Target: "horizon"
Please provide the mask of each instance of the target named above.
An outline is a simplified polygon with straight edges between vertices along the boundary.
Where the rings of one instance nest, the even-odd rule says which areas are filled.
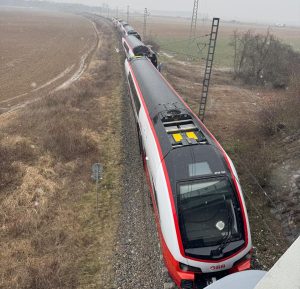
[[[200,0],[199,3],[198,16],[204,15],[208,15],[209,18],[218,17],[224,20],[235,20],[241,22],[245,22],[271,24],[283,24],[300,26],[300,1],[296,0],[287,0],[283,2],[280,0],[254,0],[245,2],[237,0],[229,0],[224,3],[224,1],[218,0]],[[69,3],[86,4],[84,5],[100,7],[106,4],[111,10],[115,10],[118,6],[119,11],[126,11],[128,4],[131,11],[143,12],[143,8],[147,7],[150,12],[152,11],[163,12],[169,14],[183,14],[187,17],[191,17],[193,8],[193,0],[187,0],[183,3],[181,0],[165,1],[163,2],[159,0],[146,0],[142,2],[138,0],[126,0],[128,1],[119,0],[105,1],[101,2],[97,0],[50,0],[50,2]],[[227,8],[229,7],[234,7],[235,9]]]
[[[249,23],[284,27],[282,26],[291,26],[300,27],[300,0],[298,4],[295,0],[285,0],[288,2],[293,3],[295,9],[293,9],[293,15],[289,15],[288,20],[286,17],[287,10],[278,18],[274,18],[275,14],[268,13],[269,17],[249,16],[243,16],[243,13],[238,13],[238,6],[233,14],[226,10],[223,11],[217,10],[221,8],[205,5],[208,0],[203,1],[199,1],[198,19],[211,19],[214,17],[219,17],[223,22],[234,21],[244,23]],[[26,3],[31,1],[39,3],[48,2],[48,3],[71,4],[78,4],[85,5],[89,7],[109,7],[111,16],[115,16],[115,12],[118,8],[119,14],[125,15],[128,6],[123,3],[138,1],[136,0],[130,0],[126,1],[120,0],[116,0],[110,1],[110,4],[94,0],[19,0],[15,0]],[[154,16],[180,17],[183,18],[191,19],[193,4],[193,0],[186,0],[192,5],[188,11],[188,5],[184,5],[184,9],[178,9],[178,6],[174,5],[169,10],[163,9],[165,6],[156,6],[153,10],[150,5],[146,5],[150,1],[144,0],[145,5],[129,5],[131,14],[142,14],[145,6],[147,7],[149,12]],[[122,6],[113,6],[112,2],[115,3],[122,3]],[[249,9],[248,15],[252,15],[250,12],[250,8],[254,9],[253,4]],[[228,0],[226,3],[238,1],[236,0]],[[12,1],[12,4],[17,4],[12,0],[7,0],[7,2]],[[217,2],[221,0],[211,0],[211,2]],[[5,6],[5,0],[0,5]],[[272,0],[265,0],[265,2],[269,2]],[[280,0],[275,0],[274,4]],[[179,1],[181,0],[175,0],[174,3]],[[151,0],[155,2],[160,0]],[[260,0],[252,0],[256,2]],[[283,5],[290,8],[288,5]],[[274,5],[273,8],[278,6]]]

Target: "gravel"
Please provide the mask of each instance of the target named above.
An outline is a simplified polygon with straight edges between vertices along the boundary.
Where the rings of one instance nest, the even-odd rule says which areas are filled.
[[[170,281],[166,272],[162,259],[151,200],[149,190],[144,173],[141,156],[139,150],[136,126],[129,97],[127,91],[126,83],[124,83],[122,124],[123,123],[122,135],[123,149],[123,158],[122,162],[124,167],[122,205],[122,210],[120,216],[120,226],[117,238],[114,264],[115,274],[115,281],[114,288],[164,288]]]

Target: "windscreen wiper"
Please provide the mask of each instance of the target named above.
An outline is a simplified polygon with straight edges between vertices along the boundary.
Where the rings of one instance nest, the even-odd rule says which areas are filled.
[[[232,217],[229,210],[228,211],[228,218],[227,220],[228,224],[228,228],[227,233],[225,237],[221,243],[215,250],[211,250],[211,255],[212,257],[216,257],[222,255],[223,253],[224,248],[226,248],[226,247],[232,239]]]

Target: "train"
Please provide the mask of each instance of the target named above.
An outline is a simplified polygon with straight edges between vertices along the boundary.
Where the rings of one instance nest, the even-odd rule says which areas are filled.
[[[163,259],[169,274],[180,289],[202,288],[229,274],[250,269],[251,263],[252,243],[249,222],[244,198],[237,173],[233,163],[222,147],[213,135],[192,111],[182,98],[155,67],[146,55],[131,55],[127,50],[125,44],[129,41],[122,39],[125,55],[125,72],[127,80],[130,99],[135,119],[142,158],[145,172],[149,186]]]

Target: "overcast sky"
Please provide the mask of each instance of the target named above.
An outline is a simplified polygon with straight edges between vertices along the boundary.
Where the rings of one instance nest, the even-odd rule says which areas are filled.
[[[199,0],[199,13],[207,14],[227,20],[231,19],[258,22],[281,23],[300,25],[300,0]],[[117,6],[123,9],[128,5],[139,10],[146,7],[150,10],[183,11],[192,11],[194,0],[102,0],[55,0],[58,1],[65,2],[82,3],[90,5],[100,6],[103,2],[108,4],[113,9]]]

